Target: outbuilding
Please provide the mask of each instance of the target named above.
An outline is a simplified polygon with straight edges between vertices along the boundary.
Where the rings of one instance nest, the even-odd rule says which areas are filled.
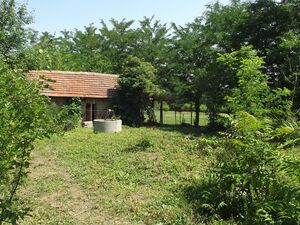
[[[28,72],[30,79],[42,80],[46,82],[49,86],[42,91],[42,94],[50,97],[53,102],[59,105],[64,105],[70,103],[74,97],[80,98],[82,103],[82,113],[84,121],[92,121],[95,119],[100,119],[112,106],[111,99],[116,93],[118,86],[118,75],[89,72],[77,72],[55,71],[49,71],[43,70],[41,71],[30,71]]]

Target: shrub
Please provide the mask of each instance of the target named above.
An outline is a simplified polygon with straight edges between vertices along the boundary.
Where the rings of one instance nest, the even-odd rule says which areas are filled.
[[[290,121],[285,123],[282,126],[274,130],[272,134],[272,140],[277,142],[280,144],[279,149],[293,148],[300,144],[300,127],[298,123],[294,121]]]
[[[70,104],[62,106],[59,106],[55,104],[50,104],[50,108],[52,113],[55,120],[56,128],[58,132],[67,131],[79,126],[81,116],[81,100],[78,98],[73,98]]]
[[[26,174],[25,170],[28,166],[30,153],[33,148],[33,142],[37,139],[47,136],[53,132],[54,124],[49,111],[47,98],[40,95],[40,85],[36,82],[28,81],[24,74],[8,68],[9,67],[0,61],[0,151],[0,224],[6,222],[16,224],[19,218],[23,217],[27,213],[26,207],[22,204],[22,200],[18,198],[16,194],[19,186],[23,181]]]
[[[205,104],[201,104],[199,108],[200,112],[206,112],[207,110],[207,106]]]
[[[231,94],[225,97],[227,101],[227,107],[234,113],[241,111],[245,111],[259,118],[267,117],[271,118],[276,125],[280,125],[292,115],[291,110],[292,105],[291,96],[291,91],[286,88],[271,89],[268,85],[268,80],[266,75],[261,72],[264,62],[262,58],[258,56],[251,46],[243,46],[240,50],[218,56],[218,62],[226,66],[237,79],[238,83],[236,87],[232,89]]]
[[[163,102],[163,111],[170,111],[170,107],[168,103],[167,102]]]
[[[232,219],[242,224],[299,224],[300,220],[300,186],[299,179],[300,175],[298,166],[300,162],[299,158],[291,156],[284,150],[281,151],[277,150],[277,145],[268,141],[271,128],[268,121],[262,121],[245,112],[239,114],[232,122],[232,131],[227,133],[224,142],[224,149],[221,153],[217,154],[216,160],[209,171],[206,178],[202,180],[200,184],[193,192],[191,199],[196,209],[200,215],[230,220]]]
[[[186,103],[181,107],[180,111],[191,111],[192,109],[192,104],[190,103]]]

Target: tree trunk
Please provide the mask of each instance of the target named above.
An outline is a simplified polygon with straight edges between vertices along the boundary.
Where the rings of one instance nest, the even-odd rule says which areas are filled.
[[[177,123],[176,119],[177,121],[176,112],[176,108],[175,110],[175,126]]]
[[[198,127],[199,126],[200,112],[199,108],[200,106],[200,101],[199,97],[196,97],[195,102],[195,124],[194,122],[195,127]]]
[[[190,122],[192,126],[193,124],[193,113],[192,108],[190,112],[191,113]]]
[[[161,99],[160,104],[160,123],[162,126],[163,122],[163,102]]]
[[[150,124],[154,124],[156,123],[156,119],[154,109],[154,101],[152,101],[150,107],[149,105],[146,109],[147,115],[148,113],[149,122]]]
[[[180,117],[179,115],[179,122],[180,120],[179,124],[183,123],[182,122],[181,113],[181,109],[179,112]]]

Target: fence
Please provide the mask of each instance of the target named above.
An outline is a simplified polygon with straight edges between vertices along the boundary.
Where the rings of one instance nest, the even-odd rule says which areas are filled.
[[[191,111],[163,111],[163,124],[168,125],[181,125],[183,124],[194,125],[195,117],[195,112]],[[207,125],[208,121],[208,117],[205,113],[201,112],[200,113],[200,126],[204,126]],[[159,123],[160,119],[160,111],[156,110],[158,111],[155,111],[156,119]]]

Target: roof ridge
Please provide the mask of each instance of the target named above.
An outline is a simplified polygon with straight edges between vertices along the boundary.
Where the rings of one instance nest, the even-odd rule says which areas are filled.
[[[66,71],[50,70],[52,71],[48,70],[31,70],[27,72],[30,73],[45,73],[56,74],[73,75],[93,75],[100,76],[98,75],[105,76],[110,76],[117,77],[120,75],[114,74],[101,73],[95,72],[90,72],[74,71]]]

